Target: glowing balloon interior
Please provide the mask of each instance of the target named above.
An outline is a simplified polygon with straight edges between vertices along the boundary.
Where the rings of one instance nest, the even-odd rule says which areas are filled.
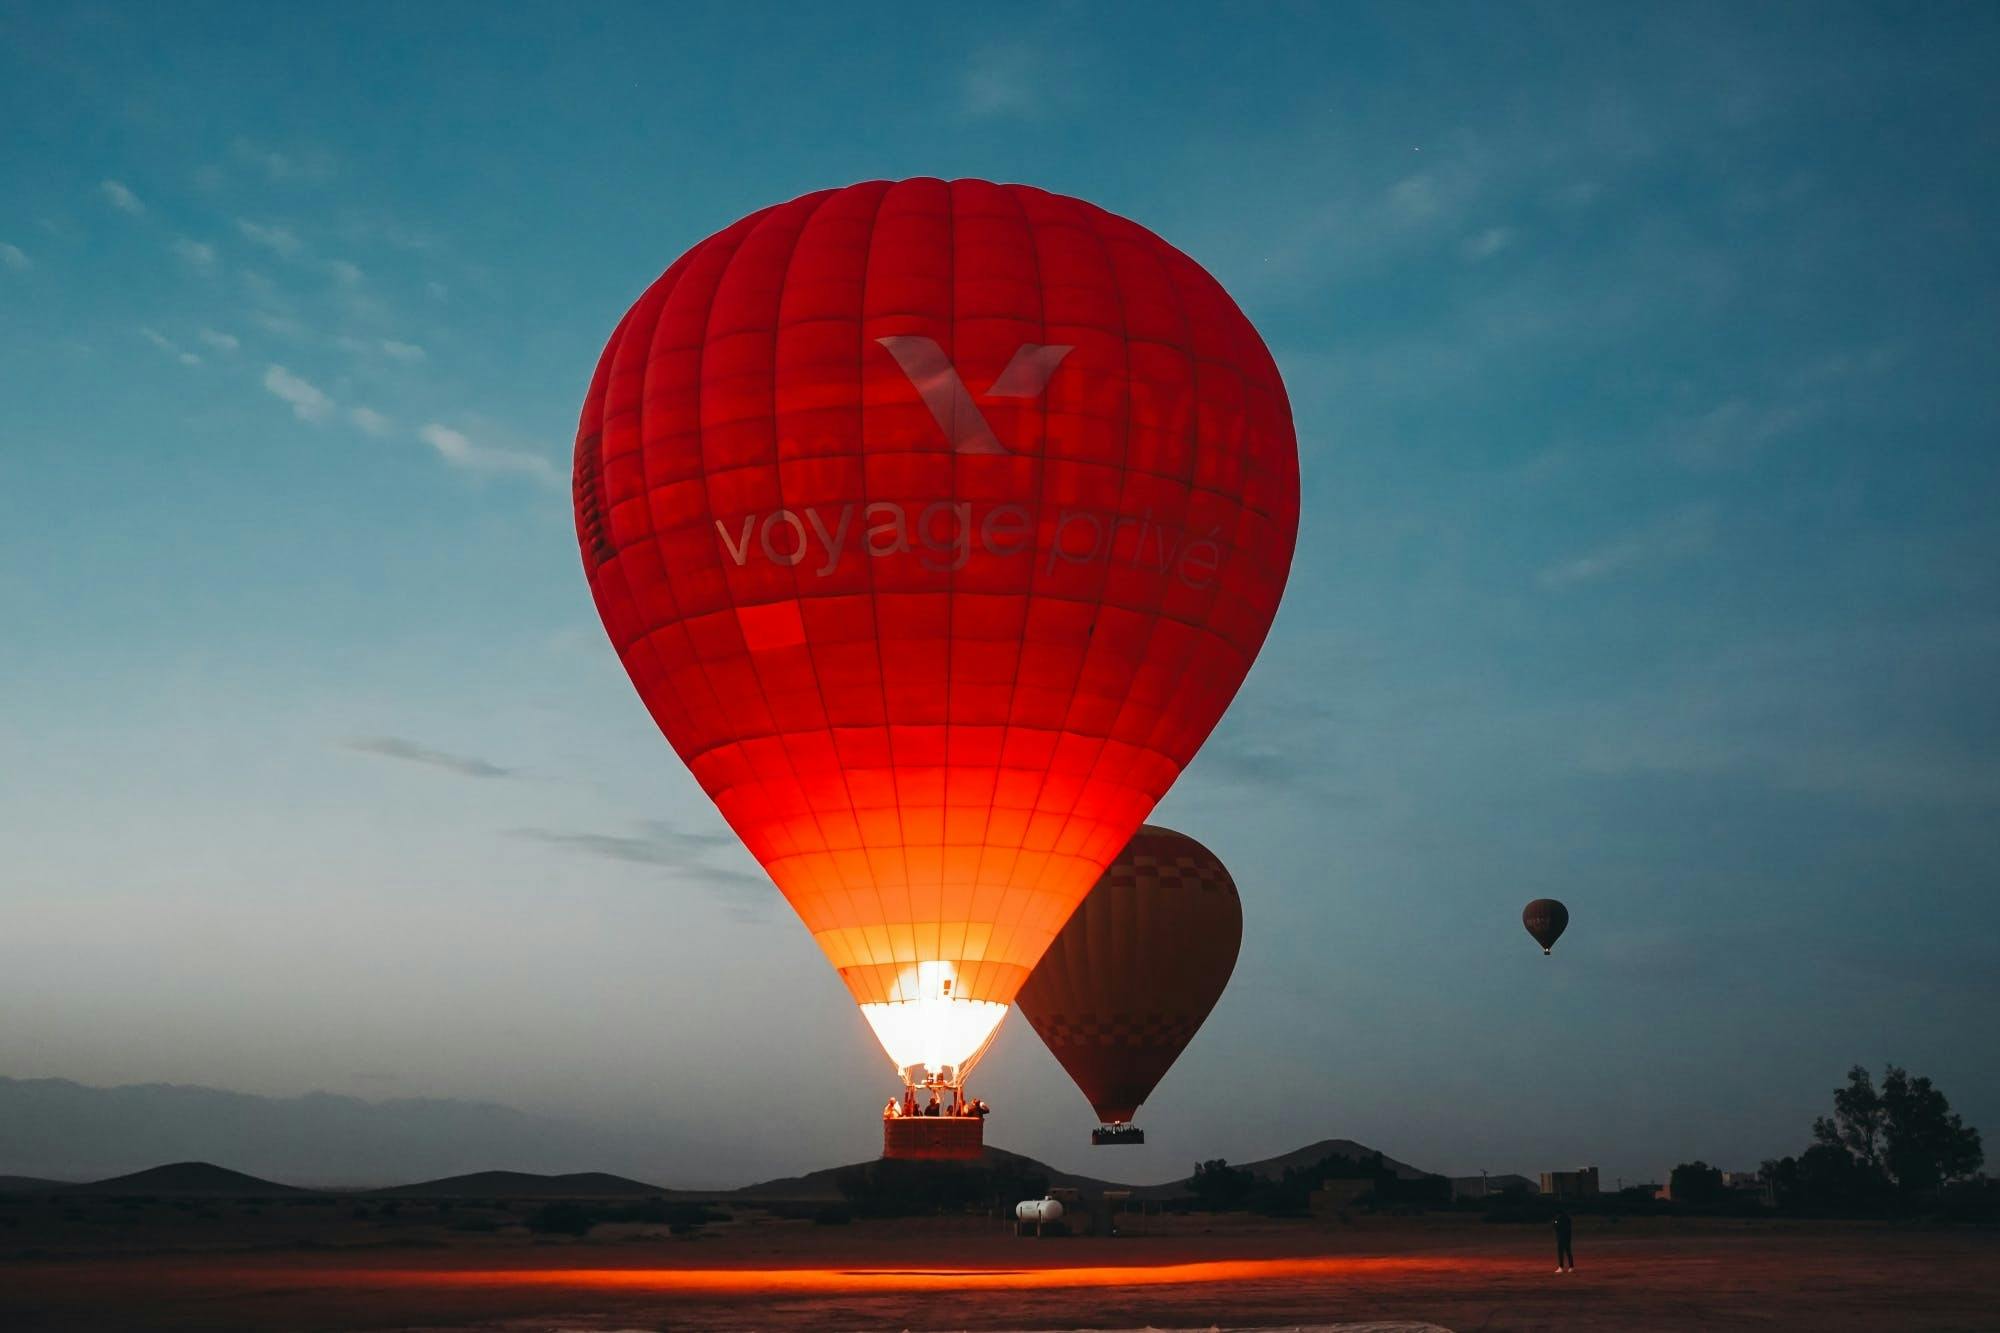
[[[609,636],[654,721],[813,934],[898,1068],[964,1076],[1055,934],[1214,727],[1263,643],[1289,573],[1298,517],[1297,450],[1283,385],[1265,345],[1214,278],[1152,233],[1089,204],[1024,186],[923,179],[823,191],[757,212],[688,250],[628,310],[602,355],[579,421],[573,497],[584,568]]]
[[[915,966],[915,982],[898,988],[914,998],[862,1003],[859,1008],[894,1065],[908,1078],[915,1067],[922,1066],[956,1086],[963,1078],[991,1042],[1009,1006],[988,1000],[968,1000],[954,996],[955,969],[949,961],[922,961]]]

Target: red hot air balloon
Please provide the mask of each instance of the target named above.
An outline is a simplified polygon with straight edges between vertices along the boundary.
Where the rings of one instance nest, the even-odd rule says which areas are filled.
[[[1234,881],[1217,857],[1195,839],[1163,827],[1145,825],[1110,865],[1036,967],[1017,998],[1022,1013],[1082,1091],[1105,1127],[1093,1133],[1093,1143],[1143,1143],[1143,1133],[1129,1125],[1134,1115],[1191,1040],[1220,997],[1234,968],[1242,935],[1242,910]]]
[[[1545,955],[1549,954],[1569,923],[1569,911],[1562,902],[1552,899],[1536,899],[1527,904],[1522,915],[1524,927],[1541,947]]]
[[[1264,641],[1287,577],[1298,524],[1297,452],[1286,396],[1272,357],[1236,305],[1204,269],[1144,228],[1081,201],[1018,185],[920,179],[823,191],[757,212],[688,250],[628,310],[601,357],[580,418],[573,493],[584,568],[606,629],[648,710],[707,794],[799,913],[903,1075],[957,1088],[1052,938],[1214,727]]]

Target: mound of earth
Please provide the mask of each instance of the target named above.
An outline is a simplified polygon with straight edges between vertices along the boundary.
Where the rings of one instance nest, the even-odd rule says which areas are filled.
[[[564,1199],[657,1197],[681,1192],[607,1173],[593,1172],[550,1175],[498,1170],[450,1177],[369,1191],[375,1195],[441,1198],[556,1198]]]
[[[251,1198],[310,1193],[296,1187],[279,1184],[204,1162],[184,1162],[161,1166],[126,1175],[89,1183],[62,1187],[63,1193],[199,1197],[228,1197]]]

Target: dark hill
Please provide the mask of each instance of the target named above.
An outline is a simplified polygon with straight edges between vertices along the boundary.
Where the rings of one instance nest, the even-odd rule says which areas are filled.
[[[0,1175],[0,1194],[42,1193],[65,1187],[71,1183],[24,1176]]]
[[[1230,1166],[1249,1172],[1262,1179],[1277,1180],[1288,1170],[1313,1166],[1329,1156],[1342,1155],[1357,1160],[1365,1160],[1377,1155],[1377,1150],[1349,1139],[1325,1139],[1281,1155],[1246,1163],[1231,1162]],[[1136,1188],[1135,1196],[1148,1199],[1165,1199],[1187,1194],[1186,1177]],[[1383,1166],[1402,1179],[1421,1179],[1433,1174],[1383,1155]]]
[[[275,1183],[204,1162],[184,1162],[157,1167],[131,1174],[89,1183],[62,1187],[63,1193],[202,1197],[268,1197],[309,1193],[295,1187]]]
[[[374,1195],[443,1198],[558,1198],[562,1199],[652,1197],[683,1193],[608,1173],[595,1172],[549,1175],[510,1171],[488,1171],[369,1191]]]
[[[1312,1166],[1328,1156],[1337,1154],[1360,1160],[1375,1156],[1378,1151],[1353,1141],[1342,1139],[1326,1139],[1279,1156],[1240,1165],[1260,1178],[1273,1179],[1280,1178],[1285,1170]],[[1434,1174],[1385,1156],[1381,1162],[1399,1178],[1409,1180],[1426,1178]]]
[[[800,1176],[776,1179],[748,1186],[716,1197],[808,1202],[842,1199],[837,1182],[838,1173],[850,1167],[831,1167]],[[1030,1158],[993,1147],[984,1149],[982,1166],[1009,1164],[1047,1176],[1052,1188],[1074,1188],[1090,1193],[1128,1187],[1104,1180],[1067,1173]],[[868,1165],[864,1162],[849,1165],[855,1168]]]

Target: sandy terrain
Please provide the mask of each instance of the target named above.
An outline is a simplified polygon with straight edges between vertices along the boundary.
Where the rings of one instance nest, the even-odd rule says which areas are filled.
[[[1578,1219],[1578,1272],[1555,1276],[1547,1229],[1444,1217],[1336,1225],[1229,1218],[1155,1219],[1148,1234],[1106,1238],[1016,1239],[1005,1224],[966,1218],[819,1226],[746,1211],[689,1239],[636,1223],[600,1227],[585,1240],[534,1240],[516,1225],[485,1231],[482,1210],[409,1205],[388,1216],[343,1205],[63,1203],[15,1200],[0,1208],[0,1326],[9,1330],[126,1328],[323,1330],[373,1328],[579,1329],[892,1328],[1043,1329],[1295,1325],[1374,1320],[1426,1321],[1462,1332],[1507,1329],[1992,1329],[2000,1326],[2000,1233],[1837,1223]]]

